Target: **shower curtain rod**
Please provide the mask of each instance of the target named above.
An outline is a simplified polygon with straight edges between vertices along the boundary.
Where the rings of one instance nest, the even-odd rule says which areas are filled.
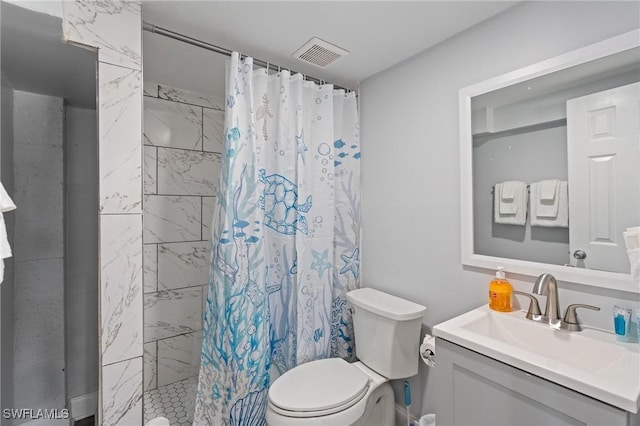
[[[171,30],[157,26],[145,21],[143,23],[143,30],[170,38],[208,50],[227,56],[231,56],[232,51],[222,47],[217,46]],[[293,72],[296,72],[286,67],[281,67],[271,64],[268,62],[254,58],[253,62],[264,67],[274,71],[280,71],[280,69],[287,69]],[[300,73],[305,79],[321,84],[327,81]],[[351,89],[340,86],[334,84],[334,88],[339,90],[352,91]],[[241,55],[241,57],[246,57],[246,55]]]

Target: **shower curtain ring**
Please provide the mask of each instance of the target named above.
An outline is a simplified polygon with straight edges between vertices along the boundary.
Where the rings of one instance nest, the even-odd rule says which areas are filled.
[[[269,75],[269,70],[270,66],[268,60],[266,63],[266,74]]]

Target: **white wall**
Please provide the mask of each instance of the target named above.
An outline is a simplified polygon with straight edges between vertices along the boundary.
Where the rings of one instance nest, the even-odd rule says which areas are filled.
[[[98,256],[97,252],[98,230],[97,208],[98,204],[98,181],[97,162],[98,154],[96,110],[66,106],[65,111],[65,244],[65,299],[67,371],[66,377],[68,398],[84,395],[98,390],[98,374],[99,370],[98,351]]]
[[[424,321],[429,327],[485,303],[492,271],[462,267],[460,259],[458,92],[460,88],[636,28],[640,27],[640,4],[636,2],[524,2],[392,68],[365,80],[360,89],[362,142],[363,234],[361,270],[364,284],[413,300],[428,306]],[[560,301],[562,305],[580,302],[601,306],[602,311],[581,313],[583,322],[610,329],[611,308],[614,303],[640,304],[640,295],[585,287],[569,283],[560,283]],[[432,395],[439,390],[433,388],[427,371],[422,370],[420,376],[411,381],[414,395],[412,411],[425,413],[433,410]],[[518,290],[531,291],[533,278],[509,276]],[[401,395],[396,383],[396,396]]]

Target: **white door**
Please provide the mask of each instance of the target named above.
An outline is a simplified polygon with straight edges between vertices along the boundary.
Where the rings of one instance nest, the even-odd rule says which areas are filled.
[[[622,232],[628,227],[640,225],[640,83],[634,83],[567,101],[568,161],[570,243],[570,260],[573,265],[601,270],[629,273],[630,267]],[[587,254],[585,259],[580,261],[573,256],[578,249]]]

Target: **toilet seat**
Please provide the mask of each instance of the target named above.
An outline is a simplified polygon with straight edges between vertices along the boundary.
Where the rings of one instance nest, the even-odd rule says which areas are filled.
[[[323,416],[343,411],[353,406],[364,397],[369,389],[369,378],[364,372],[340,358],[331,358],[310,362],[296,367],[279,377],[271,386],[269,390],[269,401],[272,409],[283,416],[301,418]]]

